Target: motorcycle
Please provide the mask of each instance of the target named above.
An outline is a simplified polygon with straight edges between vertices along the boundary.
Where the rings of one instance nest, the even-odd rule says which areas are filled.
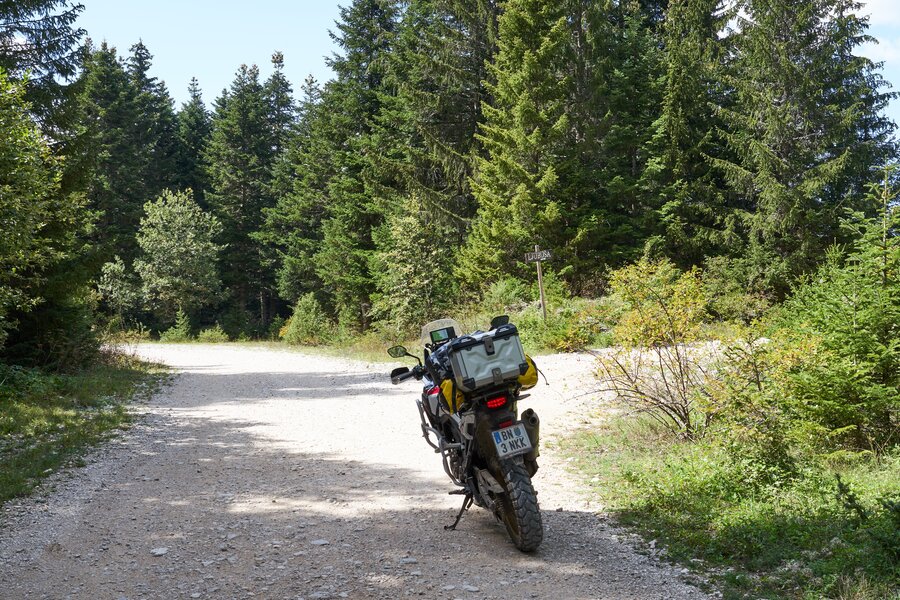
[[[517,402],[528,395],[521,393],[537,384],[537,366],[523,353],[517,330],[503,315],[492,320],[490,330],[463,334],[460,325],[451,318],[432,322],[422,328],[423,360],[412,354],[403,346],[392,346],[387,353],[394,358],[410,357],[419,362],[415,367],[398,367],[389,374],[394,385],[412,378],[423,382],[423,391],[417,402],[423,436],[428,445],[441,455],[444,471],[458,488],[448,493],[464,496],[463,503],[454,523],[444,529],[454,530],[467,510],[474,504],[490,511],[504,526],[515,546],[525,553],[539,548],[543,538],[542,518],[532,480],[538,468],[539,444],[539,418],[531,408],[518,415]]]

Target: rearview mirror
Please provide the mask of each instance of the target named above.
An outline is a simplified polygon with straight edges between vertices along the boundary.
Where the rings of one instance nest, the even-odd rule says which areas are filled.
[[[387,350],[387,352],[391,357],[396,358],[401,358],[408,355],[408,351],[405,347],[401,345],[397,345],[392,347]]]
[[[502,315],[500,316],[495,316],[491,321],[490,326],[491,330],[508,324],[510,320],[508,315]]]

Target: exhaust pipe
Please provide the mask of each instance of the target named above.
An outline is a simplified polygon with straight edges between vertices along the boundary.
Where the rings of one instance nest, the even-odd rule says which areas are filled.
[[[521,414],[520,419],[527,433],[532,446],[533,450],[525,456],[526,460],[533,461],[540,456],[539,451],[539,435],[540,421],[538,416],[533,409],[529,408]]]

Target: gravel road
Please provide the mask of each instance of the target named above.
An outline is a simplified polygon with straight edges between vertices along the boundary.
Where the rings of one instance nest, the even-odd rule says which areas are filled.
[[[541,383],[519,409],[533,407],[541,417],[542,455],[535,481],[546,530],[544,544],[529,556],[516,551],[503,529],[485,510],[472,508],[456,531],[445,532],[461,504],[440,466],[440,459],[422,441],[414,399],[419,391],[414,381],[393,387],[385,376],[390,367],[271,348],[223,345],[147,345],[136,350],[141,356],[171,365],[178,373],[171,385],[135,409],[144,414],[132,428],[91,455],[88,466],[51,477],[42,493],[31,499],[7,504],[0,512],[0,599],[268,598],[283,599],[389,598],[480,599],[680,599],[708,597],[685,580],[686,574],[637,549],[634,538],[613,527],[585,498],[552,447],[553,438],[584,423],[586,411],[595,411],[603,400],[590,393],[590,358],[572,355],[543,357],[538,362],[551,384]]]

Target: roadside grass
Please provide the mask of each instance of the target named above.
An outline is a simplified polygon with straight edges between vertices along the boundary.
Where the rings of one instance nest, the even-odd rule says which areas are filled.
[[[573,468],[590,483],[592,493],[621,524],[634,528],[647,540],[657,539],[671,559],[697,569],[698,565],[722,588],[725,598],[822,598],[877,600],[900,598],[900,487],[900,455],[834,464],[806,463],[791,474],[774,471],[747,457],[737,456],[711,442],[678,442],[640,418],[618,416],[593,431],[584,431],[560,441],[560,449],[572,459]],[[847,487],[839,490],[837,475]]]
[[[39,370],[0,365],[0,503],[29,494],[43,478],[65,466],[81,464],[81,457],[87,449],[105,439],[114,431],[128,426],[132,417],[126,405],[136,394],[151,394],[162,379],[162,369],[122,354],[106,354],[98,365],[73,374],[51,374]]]

